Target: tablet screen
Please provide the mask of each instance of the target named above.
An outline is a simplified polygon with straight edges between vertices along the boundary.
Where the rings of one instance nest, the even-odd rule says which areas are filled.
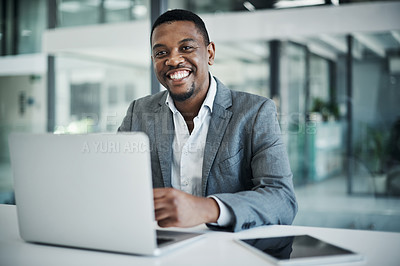
[[[320,257],[326,257],[340,255],[349,255],[356,254],[351,251],[341,248],[307,235],[301,235],[297,236],[275,237],[268,238],[246,239],[240,239],[245,243],[273,257],[277,260],[292,260],[301,258]]]

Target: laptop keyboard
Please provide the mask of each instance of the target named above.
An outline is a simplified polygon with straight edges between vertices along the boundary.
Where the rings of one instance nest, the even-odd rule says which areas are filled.
[[[169,238],[165,238],[157,237],[157,245],[159,245],[169,242],[173,241],[173,239]]]

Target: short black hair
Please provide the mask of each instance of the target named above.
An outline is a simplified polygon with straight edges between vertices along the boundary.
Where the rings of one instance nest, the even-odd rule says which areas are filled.
[[[202,19],[196,14],[190,11],[179,9],[174,9],[166,12],[159,16],[154,23],[151,30],[150,40],[150,44],[152,42],[152,38],[153,34],[155,28],[160,25],[166,23],[170,23],[178,21],[189,21],[193,22],[200,33],[203,37],[206,46],[210,43],[209,36],[205,25]]]

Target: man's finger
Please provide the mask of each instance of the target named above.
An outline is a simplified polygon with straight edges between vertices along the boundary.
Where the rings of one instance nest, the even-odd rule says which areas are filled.
[[[154,199],[163,197],[165,196],[165,192],[164,189],[160,188],[155,188],[157,189],[153,189],[153,195]]]
[[[155,198],[154,201],[154,209],[157,210],[163,209],[166,208],[170,208],[171,206],[171,202],[170,204],[169,200],[164,197],[160,198]]]
[[[155,220],[158,221],[166,219],[170,217],[170,213],[165,209],[160,209],[155,211]]]
[[[176,227],[177,225],[174,219],[169,218],[165,218],[167,219],[164,219],[157,221],[157,224],[161,227]]]
[[[153,197],[156,198],[161,198],[166,196],[170,193],[171,193],[173,189],[169,188],[157,188],[153,189]]]

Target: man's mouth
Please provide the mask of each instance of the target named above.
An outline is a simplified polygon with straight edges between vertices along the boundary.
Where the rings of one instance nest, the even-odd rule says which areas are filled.
[[[176,80],[180,80],[185,78],[189,76],[190,75],[190,71],[186,70],[178,70],[180,71],[176,71],[169,74],[168,75],[169,78],[176,81]]]

